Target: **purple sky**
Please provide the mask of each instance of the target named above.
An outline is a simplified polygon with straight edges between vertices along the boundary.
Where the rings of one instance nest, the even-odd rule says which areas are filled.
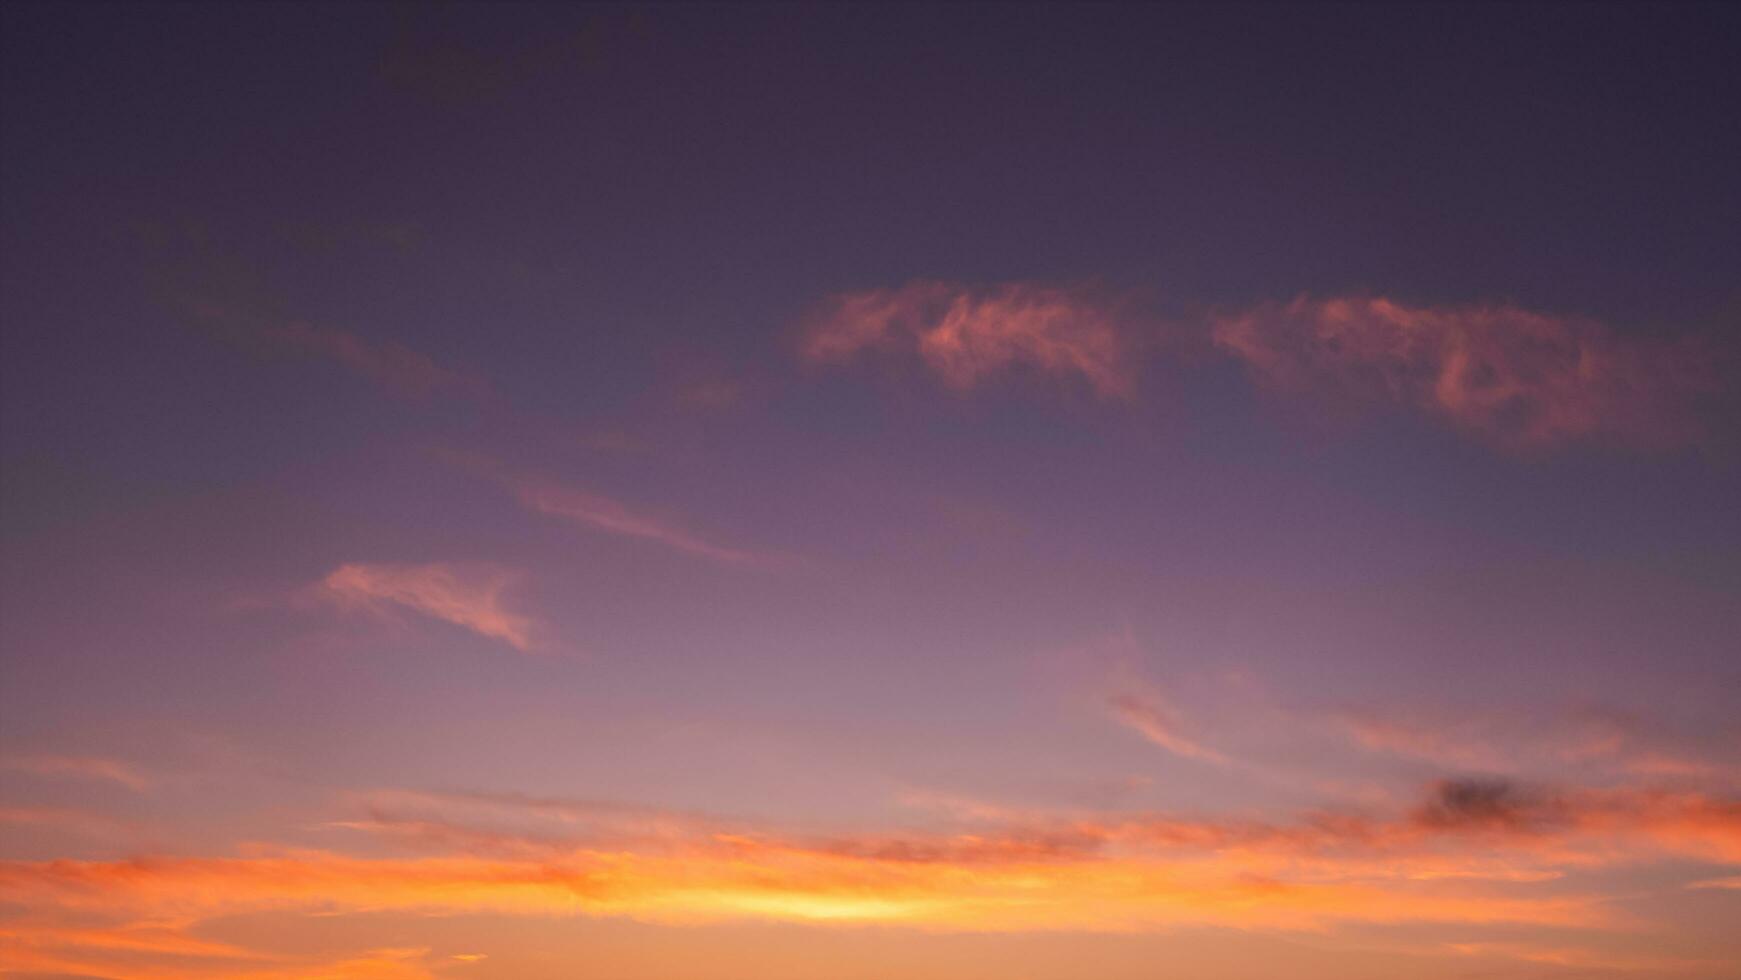
[[[1135,977],[1160,956],[1214,977],[1321,976],[1740,976],[1741,946],[1722,929],[1741,905],[1741,401],[1734,378],[1741,310],[1741,18],[1711,5],[710,7],[10,4],[3,10],[0,261],[0,976],[558,977],[597,963],[624,977],[794,976],[844,956],[878,976],[1081,976]],[[541,896],[394,884],[409,862],[469,862],[641,883],[552,912]]]

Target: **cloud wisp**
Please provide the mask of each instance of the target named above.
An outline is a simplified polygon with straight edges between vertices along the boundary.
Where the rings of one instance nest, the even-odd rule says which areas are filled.
[[[522,579],[518,573],[497,566],[442,563],[414,564],[348,563],[335,569],[320,582],[321,594],[334,601],[379,612],[406,610],[468,630],[523,651],[533,650],[534,621],[508,608],[504,595]]]
[[[786,560],[777,555],[729,546],[684,528],[674,521],[657,516],[606,496],[544,480],[525,478],[506,478],[507,485],[517,501],[529,511],[608,534],[650,542],[691,556],[726,565],[765,567],[781,564]]]
[[[1671,447],[1695,442],[1700,435],[1689,402],[1711,384],[1694,346],[1623,338],[1599,322],[1548,315],[1511,306],[1417,307],[1378,297],[1300,298],[1285,303],[1269,303],[1212,319],[1211,336],[1216,348],[1242,361],[1260,387],[1289,396],[1308,396],[1351,405],[1382,400],[1422,411],[1471,436],[1510,450],[1532,450],[1581,441],[1608,440],[1637,446]]]
[[[172,290],[172,302],[187,318],[212,335],[262,356],[318,359],[332,363],[401,399],[419,402],[444,397],[484,401],[492,395],[492,386],[484,376],[442,364],[427,354],[395,340],[374,340],[347,330],[260,314],[259,310],[268,305],[256,297],[224,298],[210,290]]]
[[[1187,735],[1173,710],[1155,697],[1121,693],[1109,699],[1107,703],[1116,720],[1135,731],[1150,742],[1178,756],[1220,764],[1230,762],[1226,757]]]
[[[469,452],[440,450],[436,455],[449,464],[499,484],[524,510],[592,531],[653,544],[690,556],[723,565],[769,569],[793,564],[797,559],[788,555],[733,545],[691,528],[688,522],[588,489],[533,474],[518,471],[490,457]]]
[[[258,329],[259,336],[272,347],[288,353],[321,358],[335,363],[397,396],[413,400],[426,400],[439,396],[481,399],[489,394],[490,386],[482,377],[441,365],[427,355],[395,341],[373,341],[343,330],[294,322],[283,325],[265,325]]]
[[[1393,712],[1342,710],[1327,718],[1331,729],[1368,752],[1425,763],[1447,771],[1510,773],[1575,771],[1609,776],[1735,784],[1740,770],[1733,761],[1683,742],[1624,712],[1584,706],[1576,710],[1515,712],[1492,711],[1468,714],[1455,719],[1436,718],[1418,708],[1407,720]]]
[[[832,296],[809,321],[801,341],[801,357],[814,364],[845,363],[873,350],[914,352],[950,387],[963,392],[1016,367],[1082,380],[1102,399],[1130,399],[1135,393],[1134,365],[1129,341],[1112,306],[1080,290],[1016,283],[980,288],[954,283],[919,281],[894,289],[865,290]]]
[[[43,776],[73,778],[112,783],[140,793],[149,787],[149,780],[135,767],[112,759],[86,756],[30,755],[0,758],[0,768]]]

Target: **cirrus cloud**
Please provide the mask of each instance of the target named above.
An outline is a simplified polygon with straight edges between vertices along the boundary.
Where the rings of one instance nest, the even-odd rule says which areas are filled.
[[[319,584],[326,596],[340,602],[380,611],[404,609],[460,627],[524,651],[532,649],[533,620],[508,608],[503,595],[521,579],[517,572],[495,566],[442,563],[414,564],[348,563],[333,570]]]
[[[839,294],[828,299],[810,321],[801,344],[801,355],[812,363],[843,363],[875,349],[916,353],[951,389],[968,390],[999,373],[1021,366],[1044,373],[1081,378],[1103,399],[1129,399],[1135,392],[1131,350],[1114,308],[1082,290],[1018,283],[981,287],[935,281],[918,281],[895,289],[876,289]]]

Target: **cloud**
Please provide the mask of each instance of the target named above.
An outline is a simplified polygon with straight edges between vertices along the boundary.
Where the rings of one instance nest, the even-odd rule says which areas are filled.
[[[1577,970],[1577,976],[1592,976],[1591,970],[1606,973],[1622,973],[1643,972],[1659,976],[1694,970],[1706,971],[1726,965],[1718,961],[1647,953],[1635,954],[1618,954],[1609,949],[1597,950],[1513,942],[1480,942],[1476,943],[1446,943],[1443,948],[1462,956],[1503,959]]]
[[[1451,770],[1510,773],[1534,770],[1564,772],[1570,767],[1591,773],[1704,781],[1734,779],[1733,767],[1700,756],[1669,734],[1625,712],[1589,706],[1571,710],[1489,711],[1466,714],[1453,719],[1433,718],[1417,708],[1408,719],[1369,711],[1340,711],[1329,718],[1332,728],[1368,751],[1417,760]]]
[[[790,560],[774,554],[743,549],[723,544],[682,527],[678,524],[605,496],[548,481],[528,478],[506,477],[505,482],[521,505],[534,512],[618,536],[649,541],[692,556],[723,564],[768,567],[785,563]]]
[[[1698,342],[1628,338],[1590,319],[1537,313],[1513,305],[1411,306],[1381,297],[1348,296],[1317,299],[1303,296],[1209,317],[1203,325],[1214,348],[1241,360],[1256,383],[1271,392],[1351,408],[1390,403],[1423,412],[1474,438],[1511,451],[1530,451],[1583,442],[1609,442],[1644,448],[1675,448],[1704,439],[1698,403],[1718,389],[1708,353]],[[986,287],[922,280],[897,288],[841,293],[829,298],[807,319],[800,343],[800,356],[811,364],[843,364],[873,352],[915,354],[951,388],[964,391],[1017,368],[1083,380],[1103,399],[1134,399],[1137,352],[1119,306],[1084,290],[1015,282]]]
[[[722,564],[766,568],[790,565],[798,561],[793,556],[734,546],[685,526],[683,521],[590,490],[514,470],[489,456],[463,451],[440,449],[434,455],[451,465],[489,479],[506,489],[520,505],[531,512],[604,533],[652,543],[695,557]]]
[[[1363,712],[1344,712],[1332,719],[1336,728],[1366,750],[1417,759],[1459,769],[1482,770],[1504,769],[1508,758],[1503,751],[1468,732],[1466,726],[1431,726]]]
[[[1258,383],[1277,392],[1348,402],[1388,401],[1426,412],[1471,435],[1509,449],[1533,449],[1601,438],[1648,447],[1693,443],[1700,436],[1689,402],[1711,386],[1709,374],[1693,346],[1623,338],[1601,324],[1577,318],[1546,315],[1510,306],[1412,307],[1383,298],[1345,297],[1315,300],[1304,296],[1287,303],[1271,303],[1214,319],[1211,330],[1215,346],[1243,361]]]
[[[489,394],[489,385],[482,378],[442,366],[427,355],[393,341],[369,341],[355,334],[331,328],[291,323],[286,325],[266,325],[258,328],[259,336],[274,347],[287,352],[314,356],[332,361],[401,397],[422,401],[440,395],[482,399]]]
[[[0,767],[45,776],[68,777],[112,782],[137,792],[147,789],[148,780],[133,767],[112,759],[76,756],[32,755],[0,759]]]
[[[129,833],[135,829],[131,823],[95,812],[65,807],[25,807],[0,805],[0,825],[6,824],[38,827],[60,832],[68,832],[95,838],[115,838]]]
[[[1721,864],[1741,859],[1741,800],[1651,789],[1580,789],[1487,778],[1434,781],[1412,803],[1383,810],[1308,810],[1282,822],[1138,812],[1056,814],[975,806],[959,831],[834,835],[793,834],[753,822],[616,804],[495,794],[382,791],[361,797],[370,819],[333,825],[384,836],[435,853],[452,853],[457,842],[467,854],[547,858],[584,851],[667,856],[728,854],[753,863],[760,854],[794,854],[891,866],[934,865],[968,868],[1090,863],[1139,868],[1155,863],[1228,876],[1261,875],[1300,883],[1452,880],[1522,882],[1553,880],[1572,869],[1646,862],[1666,855]]]
[[[1415,804],[1385,813],[1305,812],[1286,822],[1136,813],[1011,817],[978,813],[970,830],[817,835],[698,815],[605,803],[492,793],[372,792],[356,798],[367,817],[330,821],[332,830],[365,833],[387,845],[358,853],[254,844],[227,856],[142,856],[119,861],[0,861],[0,903],[33,911],[0,929],[0,965],[16,969],[103,963],[105,976],[296,975],[282,955],[216,944],[201,934],[200,923],[254,913],[624,917],[671,925],[740,920],[800,923],[868,923],[947,931],[1150,931],[1189,925],[1326,932],[1345,924],[1533,925],[1608,932],[1626,921],[1608,892],[1572,885],[1566,874],[1674,858],[1731,865],[1741,861],[1741,801],[1656,791],[1593,791],[1482,780],[1431,784]],[[420,956],[406,956],[396,969],[422,969]],[[1714,879],[1689,886],[1700,891],[1729,887]],[[1582,955],[1570,939],[1556,949]]]
[[[1552,818],[1551,808],[1542,801],[1528,796],[1517,784],[1508,779],[1446,779],[1435,784],[1430,799],[1415,813],[1415,820],[1428,827],[1450,829],[1500,829],[1510,831],[1524,830]]]
[[[517,573],[494,566],[443,564],[351,564],[340,565],[320,582],[325,594],[341,602],[380,610],[402,608],[458,626],[525,651],[532,648],[533,621],[506,608],[502,596],[521,579]]]
[[[899,288],[853,292],[832,296],[807,323],[800,354],[811,363],[843,363],[871,350],[914,351],[950,387],[964,391],[1017,366],[1084,380],[1103,399],[1129,399],[1135,390],[1130,348],[1112,307],[1089,296],[1085,291],[1014,283],[982,288],[923,280]]]
[[[1019,846],[1012,838],[927,842],[929,846],[829,842],[819,845],[723,835],[670,852],[579,849],[527,858],[456,856],[361,858],[325,851],[264,850],[237,857],[144,858],[105,862],[0,863],[0,897],[37,908],[56,908],[81,917],[109,912],[204,918],[263,909],[396,910],[441,915],[469,913],[618,916],[676,924],[751,919],[797,922],[869,922],[972,931],[1072,930],[1133,931],[1190,923],[1309,929],[1334,921],[1426,921],[1597,924],[1608,918],[1595,904],[1581,898],[1474,895],[1457,886],[1399,889],[1370,880],[1284,880],[1244,871],[1242,861],[1167,860],[1140,856],[1094,860],[1044,845]]]
[[[153,278],[161,301],[206,335],[259,356],[313,358],[331,362],[401,398],[421,401],[441,396],[485,400],[491,395],[491,384],[481,375],[442,364],[427,354],[397,341],[372,339],[348,330],[303,322],[282,312],[283,300],[262,286],[263,269],[248,260],[232,241],[224,248],[222,231],[192,223],[184,227],[151,229],[154,247],[165,250],[165,261]],[[298,226],[305,248],[311,240],[333,244],[361,238],[405,248],[421,234],[416,227],[401,223],[360,221],[337,224],[307,221]]]
[[[1183,757],[1218,763],[1227,763],[1226,757],[1183,734],[1174,712],[1156,699],[1127,694],[1110,697],[1108,704],[1117,720],[1139,733],[1150,742]]]
[[[182,925],[144,919],[103,927],[95,925],[60,927],[30,922],[0,926],[0,966],[20,980],[182,980],[195,976],[230,980],[432,980],[440,974],[429,969],[427,948],[384,948],[326,957],[257,949],[199,938]]]

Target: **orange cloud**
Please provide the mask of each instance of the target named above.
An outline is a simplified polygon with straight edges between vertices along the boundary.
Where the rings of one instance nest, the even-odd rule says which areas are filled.
[[[441,564],[349,564],[342,565],[326,576],[320,585],[327,595],[339,601],[374,609],[403,608],[462,627],[522,650],[532,649],[532,620],[506,609],[502,595],[519,580],[518,574],[492,566]]]
[[[1461,956],[1502,959],[1578,970],[1580,975],[1589,975],[1589,971],[1616,972],[1643,972],[1657,975],[1718,968],[1725,964],[1710,960],[1654,954],[1619,954],[1612,950],[1596,950],[1566,947],[1556,947],[1514,942],[1485,942],[1481,943],[1448,943],[1443,948]]]
[[[1284,393],[1322,395],[1345,399],[1388,399],[1438,416],[1463,431],[1508,448],[1529,449],[1600,437],[1647,445],[1677,445],[1698,436],[1687,401],[1709,385],[1695,352],[1688,347],[1624,339],[1598,323],[1575,318],[1544,315],[1509,306],[1427,308],[1406,306],[1383,298],[1300,298],[1288,303],[1272,303],[1214,320],[1212,334],[1215,345],[1242,360],[1261,384]]]
[[[1741,802],[1682,793],[1532,789],[1496,780],[1436,783],[1416,806],[1384,815],[1309,813],[1289,823],[1142,815],[1007,822],[965,833],[806,836],[620,805],[490,794],[370,793],[368,819],[332,823],[414,849],[409,856],[369,856],[253,845],[230,857],[140,857],[125,861],[0,861],[0,905],[30,911],[0,923],[0,967],[138,977],[181,975],[260,976],[422,976],[426,951],[383,951],[317,968],[203,938],[194,929],[204,921],[252,913],[618,916],[673,925],[730,920],[872,923],[942,931],[1144,931],[1188,925],[1323,932],[1350,923],[1495,924],[1607,930],[1623,921],[1605,894],[1567,888],[1566,871],[1674,858],[1741,863]],[[1573,961],[1584,954],[1570,945],[1554,949]],[[1470,948],[1458,952],[1503,955],[1506,950]]]
[[[81,810],[61,807],[0,806],[0,824],[29,825],[94,837],[112,837],[132,829],[126,822],[102,815]]]
[[[1102,398],[1130,398],[1134,391],[1130,351],[1111,308],[1080,291],[1016,283],[984,288],[922,280],[897,289],[871,290],[833,296],[810,322],[801,345],[802,356],[813,363],[841,363],[872,349],[913,350],[951,387],[966,391],[990,376],[1020,365],[1053,374],[1079,376]]]
[[[426,966],[428,949],[379,949],[328,959],[264,951],[197,938],[182,925],[145,920],[117,922],[107,928],[91,925],[69,928],[33,922],[15,922],[0,926],[0,965],[10,976],[99,977],[115,980],[183,980],[190,977],[209,977],[227,980],[428,980],[438,975]]]
[[[267,909],[387,910],[429,913],[564,914],[620,916],[670,923],[757,919],[803,922],[878,922],[934,929],[1131,931],[1190,923],[1311,930],[1333,921],[1447,921],[1593,925],[1608,918],[1594,902],[1582,897],[1511,896],[1472,891],[1457,882],[1286,880],[1247,870],[1239,860],[1197,861],[1135,856],[1096,860],[1063,859],[1044,849],[957,850],[948,858],[915,860],[903,854],[843,852],[747,838],[722,837],[670,854],[578,849],[534,860],[476,857],[356,858],[325,851],[266,851],[236,858],[142,858],[127,861],[0,863],[0,897],[35,909],[57,909],[74,916],[145,914],[196,919]]]
[[[1349,811],[1310,811],[1287,823],[1147,814],[1064,816],[976,807],[965,816],[971,832],[812,836],[787,834],[739,822],[618,805],[485,794],[375,793],[364,798],[371,818],[336,825],[382,835],[433,853],[548,859],[584,849],[653,856],[791,854],[901,866],[928,865],[980,868],[1007,865],[1156,862],[1295,881],[1442,880],[1542,881],[1560,877],[1567,869],[1655,860],[1663,854],[1724,864],[1741,856],[1741,802],[1697,793],[1637,789],[1579,790],[1529,786],[1498,778],[1434,782],[1415,805],[1384,814]]]

